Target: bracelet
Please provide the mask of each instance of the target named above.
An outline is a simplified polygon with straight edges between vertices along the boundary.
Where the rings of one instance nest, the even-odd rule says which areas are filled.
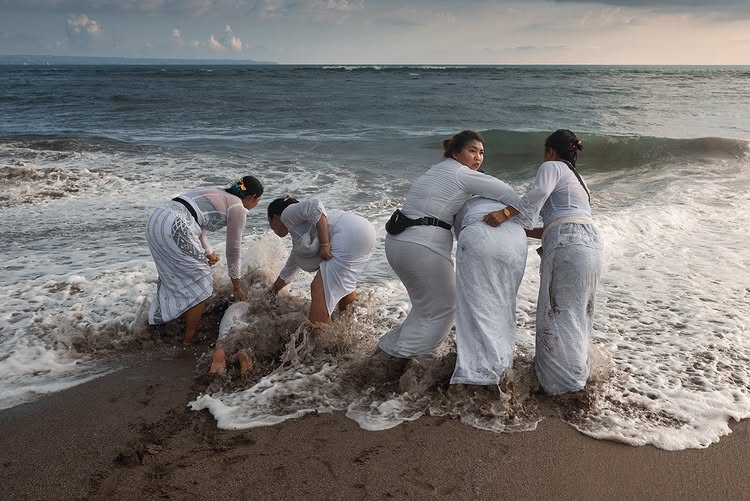
[[[320,247],[325,247],[330,246],[330,243],[322,243],[321,242]]]

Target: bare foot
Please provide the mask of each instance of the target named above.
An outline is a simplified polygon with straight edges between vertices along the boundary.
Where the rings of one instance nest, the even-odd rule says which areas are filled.
[[[242,350],[237,353],[237,357],[239,361],[240,367],[240,374],[243,375],[249,372],[253,369],[253,363],[246,352]]]
[[[226,367],[225,354],[223,349],[217,349],[214,353],[212,358],[212,362],[209,370],[209,374],[223,375],[226,371]]]

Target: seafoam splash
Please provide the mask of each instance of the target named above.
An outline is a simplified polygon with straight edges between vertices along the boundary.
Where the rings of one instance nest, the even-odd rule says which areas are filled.
[[[402,319],[408,306],[401,284],[381,285],[352,315],[338,319],[320,336],[321,352],[308,352],[306,357],[289,357],[295,344],[290,337],[276,368],[236,385],[216,386],[190,404],[193,409],[209,409],[223,428],[262,426],[311,413],[341,411],[367,430],[381,430],[427,415],[449,417],[478,428],[496,431],[532,430],[545,415],[556,414],[585,434],[635,445],[651,444],[669,450],[706,447],[731,431],[728,421],[750,417],[750,291],[744,225],[750,205],[750,183],[742,163],[725,161],[709,165],[685,164],[654,173],[644,170],[625,179],[617,171],[589,176],[589,183],[603,190],[597,222],[605,236],[607,268],[600,290],[595,319],[596,336],[591,354],[591,380],[584,393],[553,398],[542,395],[533,374],[533,319],[539,260],[530,252],[526,275],[519,294],[516,365],[496,385],[485,390],[448,386],[454,360],[454,346],[449,339],[433,360],[412,361],[405,365],[371,356],[377,338]],[[326,335],[335,336],[342,331],[357,332],[356,341],[342,350],[325,351]],[[247,336],[262,338],[261,330]]]

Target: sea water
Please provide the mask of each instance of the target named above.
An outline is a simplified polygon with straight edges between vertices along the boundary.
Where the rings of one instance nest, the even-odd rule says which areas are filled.
[[[158,278],[143,235],[146,216],[158,204],[194,187],[226,184],[245,173],[258,176],[267,188],[260,206],[249,213],[243,248],[244,280],[251,298],[250,331],[238,334],[236,343],[253,349],[260,361],[251,377],[225,384],[211,384],[190,406],[209,409],[223,429],[267,425],[309,413],[341,411],[367,429],[383,429],[425,415],[447,416],[476,427],[498,431],[530,430],[552,412],[590,436],[673,449],[708,446],[730,431],[729,422],[750,417],[750,241],[746,229],[750,211],[750,67],[594,67],[514,66],[510,67],[120,66],[1,66],[0,85],[0,409],[16,405],[114,370],[111,355],[145,349],[159,335],[145,326],[146,312]],[[544,137],[558,127],[573,129],[585,141],[578,168],[592,190],[593,215],[606,241],[606,265],[597,298],[592,353],[593,377],[584,406],[540,396],[533,374],[534,321],[539,258],[531,251],[518,300],[516,364],[491,395],[446,386],[456,349],[449,338],[433,360],[412,362],[395,381],[368,369],[377,338],[404,318],[410,305],[405,291],[384,258],[384,223],[416,177],[441,158],[440,141],[463,128],[479,129],[487,138],[484,170],[524,192],[542,158]],[[290,244],[270,233],[265,218],[266,202],[289,193],[301,198],[318,197],[327,207],[356,211],[376,225],[377,239],[372,258],[360,281],[360,298],[353,311],[334,320],[324,339],[314,340],[304,322],[311,276],[303,273],[274,303],[264,293],[283,263]],[[213,271],[217,289],[211,307],[226,305],[231,289],[223,259]],[[209,237],[221,254],[224,234],[218,231]]]

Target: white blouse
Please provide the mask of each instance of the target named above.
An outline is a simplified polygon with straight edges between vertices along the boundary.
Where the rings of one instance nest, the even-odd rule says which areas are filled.
[[[323,214],[328,218],[329,238],[337,221],[344,212],[333,209],[328,212],[318,199],[312,198],[288,206],[282,213],[280,217],[282,222],[287,228],[292,239],[292,250],[285,264],[278,276],[287,283],[291,281],[300,269],[310,272],[316,271],[320,265],[321,259],[319,255],[320,249],[316,226]]]
[[[452,225],[454,218],[466,201],[474,195],[496,200],[515,207],[520,198],[509,185],[492,176],[473,170],[451,158],[436,164],[416,180],[406,195],[402,211],[408,218],[435,217]],[[453,235],[451,231],[435,226],[414,226],[397,235],[387,235],[388,238],[420,244],[450,259],[453,243]]]
[[[243,205],[240,198],[227,192],[220,188],[202,188],[182,194],[181,198],[191,203],[198,216],[198,223],[201,229],[200,241],[207,255],[213,251],[207,238],[207,231],[214,231],[226,226],[227,230],[226,239],[226,256],[228,272],[231,279],[241,279],[241,243],[248,212]]]
[[[558,219],[565,217],[591,217],[592,213],[587,191],[583,187],[574,173],[567,164],[561,161],[545,161],[540,166],[530,189],[520,200],[518,204],[509,203],[519,211],[518,222],[528,229],[532,229],[537,223],[538,217],[542,218],[545,226]]]

